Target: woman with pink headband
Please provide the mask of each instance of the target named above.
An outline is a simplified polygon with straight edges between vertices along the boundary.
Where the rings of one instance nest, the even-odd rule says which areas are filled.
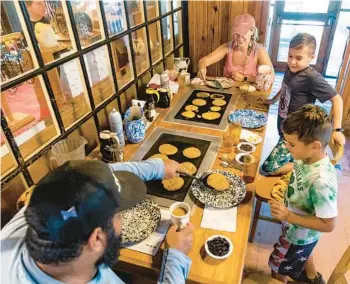
[[[222,45],[206,56],[200,59],[198,66],[198,76],[204,80],[206,76],[207,67],[221,60],[226,56],[226,60],[223,75],[238,81],[244,81],[255,82],[258,68],[261,65],[266,65],[270,66],[272,75],[274,75],[273,67],[270,59],[264,47],[257,42],[258,35],[258,31],[256,27],[254,18],[248,14],[240,15],[235,18],[233,28],[233,40]]]

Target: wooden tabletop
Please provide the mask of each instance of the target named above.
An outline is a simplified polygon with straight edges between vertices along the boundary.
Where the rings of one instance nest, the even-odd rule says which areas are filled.
[[[189,255],[192,261],[191,268],[187,283],[241,283],[241,281],[251,221],[253,206],[255,186],[254,183],[247,186],[248,191],[245,200],[238,207],[236,232],[232,233],[201,228],[200,225],[203,214],[203,205],[197,202],[191,221],[195,227],[194,245]],[[162,252],[163,245],[155,257],[127,249],[121,249],[119,261],[114,268],[133,273],[145,274],[150,277],[155,278],[159,275],[159,270],[161,266]],[[205,258],[204,248],[203,246],[207,238],[216,234],[221,234],[227,236],[233,242],[233,254],[227,259],[220,262],[214,263]],[[182,94],[187,92],[189,88],[181,89],[174,97],[171,103],[171,107],[165,110],[157,109],[160,113],[156,121],[151,125],[146,134],[147,138],[153,131],[156,127],[160,127],[178,130],[222,137],[223,131],[207,128],[203,128],[181,124],[175,124],[161,121],[174,104],[178,101]],[[270,91],[262,92],[255,92],[249,95],[244,95],[235,88],[231,88],[234,99],[233,105],[237,109],[248,108],[268,112],[268,107],[260,103],[261,99],[265,98],[269,95]],[[224,154],[219,150],[214,163],[212,169],[220,169],[229,171],[237,175],[242,177],[242,172],[234,168],[224,168],[220,166],[220,158]],[[128,144],[125,149],[125,160],[127,160],[132,156],[142,143],[137,144]],[[264,138],[266,125],[264,128],[253,131]],[[262,151],[263,141],[257,147],[256,154],[260,157]],[[232,158],[236,155],[232,153]]]

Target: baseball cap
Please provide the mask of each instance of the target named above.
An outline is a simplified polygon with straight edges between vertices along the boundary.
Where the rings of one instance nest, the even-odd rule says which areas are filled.
[[[244,15],[239,15],[234,19],[233,30],[233,34],[245,35],[248,31],[254,27],[255,27],[255,20],[251,15],[247,14],[242,14]]]
[[[88,237],[95,228],[102,226],[116,213],[123,211],[135,205],[145,197],[147,187],[139,177],[132,173],[125,171],[117,171],[113,172],[108,165],[101,161],[93,160],[76,160],[67,162],[44,177],[37,185],[34,190],[28,205],[26,217],[28,224],[37,234],[42,239],[56,242],[60,241],[64,242],[69,241],[87,240]],[[36,218],[36,222],[31,222],[30,218]]]

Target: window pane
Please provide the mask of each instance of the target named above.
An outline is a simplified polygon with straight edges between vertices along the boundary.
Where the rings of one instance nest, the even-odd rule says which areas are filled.
[[[1,12],[1,83],[19,76],[24,73],[33,69],[37,64],[33,62],[34,54],[32,47],[28,46],[29,40],[29,36],[27,36],[27,31],[23,29],[25,23],[19,19],[18,6],[12,1],[2,1],[1,4],[2,11]]]
[[[132,99],[137,99],[137,94],[135,85],[130,86],[125,92],[120,95],[121,107],[121,112],[124,114],[127,109],[132,106]]]
[[[152,76],[150,72],[147,72],[145,75],[140,78],[137,82],[137,91],[139,99],[146,100],[145,91],[150,80],[151,80]]]
[[[110,113],[113,109],[114,108],[119,111],[119,109],[117,99],[114,99],[104,108],[97,113],[99,123],[102,130],[109,130],[111,129],[109,125],[109,115]]]
[[[119,89],[120,89],[128,83],[134,78],[131,57],[128,35],[124,36],[124,37],[112,42],[112,49],[113,59],[115,67],[118,85]]]
[[[164,44],[164,51],[165,55],[172,51],[173,49],[173,43],[172,32],[173,34],[172,27],[173,29],[172,24],[171,18],[172,17],[168,16],[164,18],[162,18],[162,36]]]
[[[123,1],[117,0],[118,1],[112,0],[104,0],[103,2],[105,15],[108,29],[108,32],[110,36],[120,33],[125,30],[127,28],[125,16],[125,11]]]
[[[78,136],[82,136],[87,140],[87,144],[85,147],[86,155],[87,155],[93,150],[96,148],[99,142],[97,130],[93,117],[91,117],[78,128],[73,131],[68,137],[68,139],[77,139],[80,137]]]
[[[150,20],[154,18],[159,16],[159,8],[158,1],[156,0],[146,1],[147,10],[147,14],[148,20]]]
[[[158,21],[154,23],[149,25],[149,30],[150,44],[151,52],[152,64],[156,63],[157,61],[161,59],[162,55],[161,32],[160,34],[160,21]]]
[[[174,0],[173,3],[173,8],[175,9],[181,7],[181,0]]]
[[[172,70],[174,66],[174,54],[170,55],[170,56],[166,58],[166,63],[165,61],[166,69],[168,70]]]
[[[91,88],[94,100],[95,105],[97,106],[115,93],[114,85],[111,70],[109,56],[107,46],[103,46],[88,53],[84,55],[84,59],[89,79],[89,84]]]
[[[73,0],[71,2],[74,15],[74,20],[78,33],[80,41],[82,47],[86,47],[102,39],[103,24],[102,23],[101,14],[99,5],[98,0],[80,1]]]
[[[175,51],[175,57],[183,57],[184,55],[183,47],[180,48]]]
[[[177,46],[183,42],[182,35],[182,18],[181,11],[180,11],[174,14],[174,26],[175,42],[175,46]]]
[[[324,23],[317,21],[302,21],[286,20],[282,20],[282,26],[281,30],[279,47],[278,52],[278,56],[277,60],[280,61],[286,62],[288,58],[288,54],[289,44],[291,40],[296,34],[304,32],[313,35],[316,39],[317,46],[316,47],[315,57],[311,64],[316,64],[319,49],[324,27]]]
[[[43,59],[45,63],[51,62],[63,56],[65,56],[72,51],[72,42],[73,36],[67,14],[68,15],[66,7],[61,1],[46,1],[41,0],[37,1],[24,1],[32,23],[32,27],[34,31]]]
[[[136,71],[137,75],[139,75],[144,71],[149,68],[150,64],[149,65],[148,49],[146,35],[146,30],[145,28],[141,28],[131,34],[132,38],[133,49],[133,53],[135,60],[136,67]]]
[[[342,3],[341,9],[350,9],[350,0],[343,0]]]
[[[6,175],[4,174],[14,169],[17,165],[17,163],[12,153],[11,149],[8,144],[7,140],[2,130],[1,131],[1,176],[2,176]]]
[[[26,82],[18,85],[1,93],[2,97],[2,108],[9,126],[17,144],[24,158],[27,158],[43,146],[45,145],[59,134],[55,119],[48,98],[44,84],[41,77],[35,77],[30,84]]]
[[[32,179],[35,185],[36,184],[46,175],[46,174],[50,172],[53,165],[53,164],[50,160],[51,156],[50,152],[48,153],[47,153],[41,157],[28,167],[28,170]]]
[[[161,14],[164,14],[170,11],[171,9],[171,2],[167,0],[160,0],[161,8]]]
[[[7,183],[2,187],[1,192],[1,227],[2,227],[15,215],[17,211],[16,208],[16,204],[18,199],[23,192],[27,189],[27,185],[22,174],[19,174],[8,183]]]
[[[129,15],[130,27],[133,27],[141,24],[145,21],[144,17],[143,4],[143,0],[138,0],[136,1],[126,1],[127,9]]]
[[[85,86],[79,61],[75,59],[49,71],[48,74],[52,90],[55,96],[55,100],[60,111],[64,126],[67,128],[71,126],[91,110],[86,93]]]
[[[335,34],[331,51],[327,67],[326,75],[331,76],[336,76],[337,78],[340,68],[341,64],[343,60],[343,56],[347,38],[349,34],[349,32],[347,28],[350,24],[349,20],[350,12],[345,12],[341,11],[339,15],[338,21]]]
[[[164,73],[164,67],[163,62],[160,62],[159,64],[154,67],[154,73],[161,74],[163,71]]]
[[[313,13],[327,13],[328,7],[330,1],[328,0],[319,0],[317,1],[317,5],[314,4],[316,3],[312,1],[298,0],[289,0],[285,1],[285,6],[284,11],[287,12],[292,12]]]

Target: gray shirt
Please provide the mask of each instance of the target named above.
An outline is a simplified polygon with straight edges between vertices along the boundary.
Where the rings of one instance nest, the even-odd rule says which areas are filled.
[[[296,73],[291,72],[288,67],[284,76],[281,88],[281,96],[279,104],[278,116],[283,119],[281,121],[286,118],[288,114],[300,109],[304,104],[314,104],[317,99],[323,103],[333,98],[337,94],[333,87],[329,85],[323,76],[311,67],[307,67],[307,68]],[[280,123],[278,123],[279,131],[280,129]]]

